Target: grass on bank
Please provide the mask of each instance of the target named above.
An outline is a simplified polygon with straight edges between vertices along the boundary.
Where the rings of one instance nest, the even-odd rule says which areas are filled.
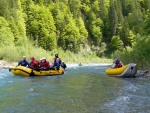
[[[0,60],[3,60],[11,63],[12,62],[17,62],[21,60],[22,58],[22,56],[26,56],[28,61],[30,61],[30,57],[33,56],[34,56],[36,60],[38,60],[43,57],[45,57],[51,64],[53,61],[54,56],[57,52],[59,55],[59,56],[64,62],[69,63],[109,63],[113,61],[111,59],[101,58],[97,57],[96,54],[97,53],[92,52],[88,52],[84,53],[82,52],[78,54],[75,54],[69,51],[63,51],[63,50],[59,48],[52,51],[47,51],[41,48],[36,48],[32,46],[25,46],[27,47],[21,46],[8,46],[6,47],[0,47]]]

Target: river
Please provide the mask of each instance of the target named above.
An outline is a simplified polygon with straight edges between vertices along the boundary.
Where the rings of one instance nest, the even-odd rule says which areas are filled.
[[[65,74],[57,76],[32,77],[15,76],[6,69],[1,69],[0,72],[0,113],[150,113],[150,84],[149,79],[145,78],[120,78],[110,77],[105,74],[106,65],[86,65],[84,66],[76,66],[68,67]]]

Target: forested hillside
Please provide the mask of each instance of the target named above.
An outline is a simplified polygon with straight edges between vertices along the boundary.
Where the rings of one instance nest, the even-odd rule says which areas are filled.
[[[0,45],[1,47],[10,45],[15,46],[22,46],[29,41],[36,47],[41,47],[47,51],[50,51],[59,47],[63,49],[64,51],[69,50],[75,53],[81,52],[82,50],[87,51],[92,51],[96,52],[98,56],[102,56],[109,55],[117,51],[123,51],[129,47],[133,48],[138,40],[143,40],[149,36],[150,32],[150,0],[0,0]]]

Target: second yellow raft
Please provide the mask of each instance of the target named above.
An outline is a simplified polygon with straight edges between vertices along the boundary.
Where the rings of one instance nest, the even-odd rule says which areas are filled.
[[[129,64],[124,66],[120,68],[107,68],[105,71],[107,75],[117,77],[134,77],[137,71],[136,64],[132,63]]]

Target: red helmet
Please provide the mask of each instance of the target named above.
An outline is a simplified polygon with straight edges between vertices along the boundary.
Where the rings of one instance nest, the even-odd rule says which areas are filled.
[[[32,60],[32,61],[36,59],[33,57],[31,57],[30,60]]]

